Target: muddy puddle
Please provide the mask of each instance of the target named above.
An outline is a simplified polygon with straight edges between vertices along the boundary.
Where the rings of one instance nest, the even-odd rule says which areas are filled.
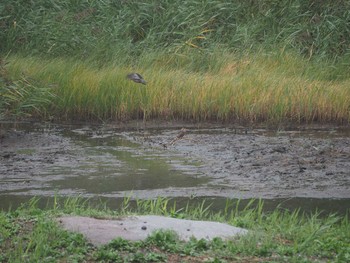
[[[117,125],[88,126],[84,125],[61,125],[30,123],[13,124],[3,122],[0,143],[0,192],[1,208],[5,209],[11,206],[16,206],[34,196],[49,198],[55,195],[66,196],[77,196],[110,200],[121,200],[126,196],[149,199],[159,196],[173,198],[177,200],[201,200],[206,198],[222,205],[226,199],[239,199],[262,198],[273,207],[282,202],[289,208],[303,207],[307,210],[318,208],[333,211],[344,211],[350,207],[350,156],[350,129],[324,128],[274,131],[261,129],[249,129],[242,127],[225,128],[219,127],[197,127],[191,124],[183,137],[179,136],[180,126],[143,128],[141,124],[134,127],[121,128]]]

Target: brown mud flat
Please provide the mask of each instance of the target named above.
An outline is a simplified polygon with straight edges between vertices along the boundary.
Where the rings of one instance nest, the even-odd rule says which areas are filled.
[[[169,144],[177,135],[182,124],[178,124],[176,128],[173,124],[171,129],[163,127],[147,127],[147,129],[123,128],[111,125],[102,127],[86,127],[81,129],[49,127],[36,129],[7,129],[0,140],[0,195],[32,195],[52,196],[57,192],[56,185],[51,182],[62,182],[57,194],[72,195],[80,194],[87,197],[99,195],[106,197],[122,197],[131,192],[135,198],[152,198],[156,196],[171,197],[205,197],[250,198],[291,198],[295,197],[318,198],[350,198],[350,139],[349,130],[325,129],[308,129],[284,131],[271,131],[260,129],[209,127],[199,127],[195,125],[188,125],[188,131],[181,139]],[[192,179],[192,184],[182,186],[181,182],[157,187],[138,186],[133,189],[102,190],[90,191],[90,187],[99,188],[96,180],[86,186],[97,166],[105,170],[122,171],[122,163],[111,154],[89,155],[85,153],[93,148],[108,147],[110,142],[103,139],[119,137],[128,142],[138,146],[133,148],[132,155],[142,156],[151,152],[155,161],[164,157],[171,170],[179,169],[186,174],[178,179],[184,181]],[[76,181],[77,188],[71,178],[80,178],[85,175],[83,187],[79,188],[80,181]],[[94,143],[87,146],[78,137],[83,136],[85,140],[95,139]],[[111,173],[106,180],[110,180],[112,175],[118,179],[118,173]],[[161,175],[157,175],[151,183],[161,180]],[[138,177],[131,175],[125,180],[133,180]],[[104,148],[100,151],[108,152],[113,148]],[[93,163],[96,158],[100,159],[100,163]],[[182,160],[181,164],[171,159]],[[63,186],[63,182],[68,180],[67,185]],[[127,148],[125,143],[121,146]]]
[[[213,186],[198,192],[202,195],[207,195],[237,198],[283,198],[288,197],[325,198],[350,198],[350,137],[348,132],[342,134],[328,129],[324,130],[314,129],[298,131],[269,131],[260,129],[252,130],[230,128],[232,129],[189,130],[183,139],[176,141],[175,145],[170,147],[189,157],[201,160],[202,164],[198,169],[203,175],[209,176],[214,179],[207,184]],[[168,132],[163,132],[164,140],[169,142],[171,136]],[[158,135],[149,138],[153,141],[157,141]]]

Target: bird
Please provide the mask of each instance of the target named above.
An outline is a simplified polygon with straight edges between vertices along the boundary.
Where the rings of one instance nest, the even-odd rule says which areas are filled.
[[[177,141],[183,138],[187,132],[188,130],[186,128],[182,128],[177,135],[169,144],[170,145],[174,145],[176,141]]]
[[[178,139],[179,139],[183,138],[186,133],[187,133],[187,129],[186,128],[182,128],[176,137]]]
[[[128,75],[127,73],[127,78],[130,80],[135,81],[133,82],[140,83],[146,85],[146,81],[143,78],[139,73],[129,73]]]

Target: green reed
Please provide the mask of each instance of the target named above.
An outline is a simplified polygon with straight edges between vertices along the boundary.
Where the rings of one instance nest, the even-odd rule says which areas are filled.
[[[350,100],[349,77],[339,79],[326,69],[331,67],[329,63],[314,63],[290,53],[250,54],[238,56],[228,52],[218,51],[210,55],[213,59],[205,71],[191,69],[201,64],[203,57],[199,55],[179,57],[175,55],[164,56],[160,53],[153,53],[139,58],[144,66],[132,67],[106,63],[102,68],[98,63],[63,58],[47,59],[32,57],[11,56],[8,60],[7,75],[14,83],[22,78],[29,79],[34,83],[39,83],[47,92],[35,93],[39,104],[32,109],[42,108],[45,113],[58,120],[100,120],[104,121],[142,119],[144,113],[147,119],[173,119],[206,121],[211,120],[229,122],[290,122],[294,123],[327,122],[346,123],[350,118],[349,106]],[[132,71],[141,72],[147,82],[147,86],[137,84],[126,79],[126,74]],[[185,61],[191,62],[186,66],[182,66]],[[5,91],[11,89],[3,87]],[[37,114],[33,109],[32,114]]]
[[[202,50],[209,50],[218,45],[223,48],[242,52],[253,51],[263,48],[270,51],[278,48],[291,49],[308,58],[340,58],[345,54],[349,54],[350,30],[348,26],[350,5],[347,0],[306,1],[302,0],[224,1],[211,0],[207,1],[191,0],[159,1],[155,0],[139,1],[89,1],[85,0],[71,1],[49,1],[45,0],[31,1],[22,0],[16,1],[4,0],[0,9],[0,35],[1,49],[2,53],[17,52],[34,55],[79,57],[80,58],[92,57],[104,61],[117,59],[121,62],[131,61],[144,53],[167,49],[179,53],[188,48]]]
[[[348,25],[350,5],[348,1],[303,1],[299,0],[233,1],[142,1],[68,1],[23,1],[5,1],[0,7],[0,49],[1,61],[9,60],[8,73],[1,70],[0,87],[0,113],[2,117],[27,115],[34,117],[67,120],[121,120],[149,118],[231,121],[312,122],[347,122],[349,118],[349,54],[350,33]],[[149,84],[145,89],[125,80],[125,75],[131,71],[137,71],[143,74]]]

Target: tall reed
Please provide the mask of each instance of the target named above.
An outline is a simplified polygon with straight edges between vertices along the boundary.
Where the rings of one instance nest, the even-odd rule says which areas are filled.
[[[26,58],[14,56],[9,60],[8,70],[11,78],[17,79],[21,76],[39,81],[56,96],[51,104],[45,106],[55,118],[66,120],[78,119],[95,120],[124,120],[142,118],[144,111],[149,118],[194,120],[239,121],[268,121],[273,122],[288,121],[296,123],[311,122],[348,122],[350,118],[350,82],[348,78],[339,79],[330,72],[323,73],[328,64],[313,63],[290,53],[265,55],[261,54],[241,56],[237,56],[231,53],[212,53],[212,61],[208,62],[209,69],[203,70],[194,70],[201,60],[193,61],[186,66],[182,66],[183,61],[194,59],[191,57],[164,57],[153,54],[140,58],[145,67],[140,66],[136,69],[143,75],[148,83],[148,86],[139,85],[126,79],[126,74],[135,68],[110,64],[103,66],[78,60],[61,58],[44,60],[36,57]]]
[[[180,53],[188,47],[201,50],[210,50],[213,46],[220,45],[224,48],[241,52],[260,49],[273,50],[277,48],[292,49],[308,58],[317,57],[340,58],[345,54],[349,55],[350,29],[348,25],[350,14],[350,2],[345,0],[307,1],[303,0],[225,1],[212,0],[208,1],[190,0],[160,1],[156,0],[138,1],[88,1],[84,0],[72,1],[49,1],[43,0],[31,1],[21,0],[15,1],[3,0],[0,10],[0,40],[2,53],[14,52],[50,56],[73,56],[81,58],[94,57],[102,61],[120,59],[124,62],[148,52],[162,49]]]

